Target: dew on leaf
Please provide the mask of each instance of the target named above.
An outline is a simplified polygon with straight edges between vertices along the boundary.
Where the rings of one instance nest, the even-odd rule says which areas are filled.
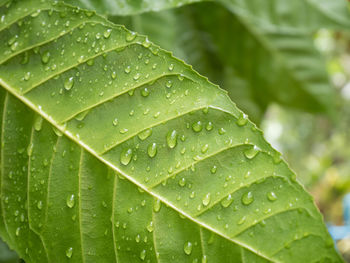
[[[211,194],[209,193],[208,193],[203,197],[202,202],[202,203],[205,207],[206,206],[210,203],[211,198]]]
[[[73,249],[74,248],[70,247],[66,250],[66,254],[67,258],[71,258],[73,253]]]
[[[138,135],[138,136],[140,140],[144,140],[148,138],[150,135],[151,137],[152,131],[152,129],[150,128],[148,129],[147,129],[143,131],[141,131]]]
[[[277,200],[277,198],[276,194],[272,191],[271,191],[267,193],[267,197],[269,201],[273,201]]]
[[[253,196],[252,192],[249,191],[242,195],[242,200],[241,198],[242,204],[243,204],[247,206],[251,204],[254,200],[254,196]]]
[[[69,208],[73,208],[75,204],[75,195],[73,194],[71,195],[69,195],[66,200],[66,203]]]
[[[152,158],[156,156],[157,152],[157,144],[155,143],[151,143],[148,147],[147,152],[149,156],[150,157]]]
[[[176,130],[171,130],[173,131],[168,132],[166,140],[167,140],[168,147],[170,148],[174,148],[177,144],[177,139],[178,135]]]
[[[154,202],[153,207],[153,211],[155,212],[159,212],[161,207],[161,201],[158,199]]]
[[[202,130],[203,126],[201,121],[198,121],[194,123],[193,122],[192,127],[193,131],[198,132],[200,132]]]
[[[224,198],[221,202],[221,205],[225,208],[227,208],[233,201],[233,199],[230,193],[228,196]]]
[[[73,87],[74,83],[74,79],[73,77],[69,77],[69,78],[65,80],[64,84],[64,88],[67,90],[69,90]]]
[[[191,242],[186,242],[184,245],[184,251],[186,255],[190,255],[192,252],[192,250],[193,246]]]
[[[130,163],[132,156],[133,152],[131,148],[127,148],[122,151],[120,156],[120,160],[123,165],[128,165]]]

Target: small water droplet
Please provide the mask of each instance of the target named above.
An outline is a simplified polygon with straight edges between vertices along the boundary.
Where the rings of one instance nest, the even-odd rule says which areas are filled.
[[[246,114],[242,113],[239,118],[238,118],[236,122],[238,124],[236,125],[243,126],[246,124],[247,124],[248,120],[248,116]]]
[[[209,121],[206,125],[206,129],[207,131],[211,131],[213,129],[213,125],[212,122]]]
[[[134,40],[136,37],[136,33],[134,32],[128,32],[126,36],[126,41],[130,42]]]
[[[140,258],[143,262],[145,260],[146,256],[146,250],[142,250],[140,254]]]
[[[221,202],[221,205],[225,208],[227,208],[233,201],[233,199],[230,193],[228,196],[224,198]]]
[[[276,201],[277,199],[277,198],[276,194],[272,191],[271,191],[267,193],[267,197],[269,201]]]
[[[41,200],[37,202],[37,207],[40,211],[41,210],[43,206],[43,202]]]
[[[219,135],[222,135],[226,133],[226,130],[224,128],[220,128],[218,131]]]
[[[245,223],[246,219],[246,216],[243,216],[237,223],[239,225],[243,225],[241,224]]]
[[[129,74],[131,71],[131,67],[129,66],[127,66],[124,70],[125,73]]]
[[[28,81],[30,79],[31,75],[31,73],[30,72],[26,72],[24,76],[24,80]]]
[[[159,212],[161,207],[161,202],[158,198],[154,203],[153,207],[153,211],[155,212]]]
[[[106,39],[110,37],[112,30],[113,29],[108,29],[104,32],[103,36],[104,34],[104,38],[106,38]]]
[[[156,143],[153,143],[149,145],[147,150],[149,157],[153,158],[154,157],[156,156],[157,152],[157,147]]]
[[[171,71],[174,69],[174,64],[170,64],[168,68],[170,72]]]
[[[66,200],[66,203],[69,208],[73,208],[75,204],[75,195],[73,194],[69,196],[68,196]]]
[[[74,83],[74,77],[69,77],[64,83],[64,88],[67,90],[69,90],[73,87]]]
[[[202,154],[203,153],[206,153],[209,147],[208,143],[207,145],[206,143],[201,149]]]
[[[254,197],[252,193],[252,192],[249,191],[242,195],[242,199],[241,200],[244,205],[249,205],[254,201]]]
[[[245,156],[249,159],[253,159],[258,153],[260,150],[260,148],[254,145],[254,147],[252,147],[244,152]]]
[[[148,138],[150,135],[151,137],[152,131],[152,129],[150,128],[148,129],[147,129],[143,131],[141,131],[138,135],[138,136],[140,140],[144,140]]]
[[[66,250],[66,256],[69,258],[71,258],[73,253],[73,249],[74,248],[70,247]]]
[[[211,194],[209,193],[208,193],[203,197],[202,202],[202,203],[205,207],[206,206],[210,203],[211,198]]]
[[[217,170],[217,166],[215,165],[210,169],[212,170],[210,170],[212,174],[215,174]]]
[[[128,165],[130,163],[132,156],[133,152],[131,148],[127,148],[122,151],[120,156],[120,160],[123,165]]]
[[[50,59],[50,55],[51,55],[49,51],[45,51],[42,55],[41,58],[43,63],[46,64],[48,63]]]
[[[113,126],[117,126],[118,124],[118,120],[116,117],[112,122]]]
[[[143,97],[147,97],[150,93],[150,92],[146,86],[145,89],[144,87],[141,91],[141,94]]]
[[[151,222],[146,226],[148,227],[146,227],[149,232],[153,232],[154,228],[153,221],[149,221]]]
[[[186,242],[184,245],[184,251],[186,255],[190,255],[192,252],[192,250],[193,246],[191,242]]]
[[[181,187],[184,187],[186,184],[186,180],[184,177],[180,179],[179,182],[178,182]]]
[[[168,143],[169,148],[174,148],[177,144],[177,139],[178,135],[176,130],[171,130],[173,131],[168,132],[166,140],[167,140],[167,145]]]

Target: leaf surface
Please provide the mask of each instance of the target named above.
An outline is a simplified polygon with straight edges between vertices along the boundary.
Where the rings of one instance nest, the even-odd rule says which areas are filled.
[[[225,92],[195,72],[192,68],[141,36],[106,21],[93,13],[57,3],[53,5],[41,1],[14,1],[0,7],[2,19],[0,39],[6,39],[0,43],[1,129],[0,236],[27,262],[263,262],[342,262],[335,249],[321,217],[310,196],[297,181],[294,174],[280,156],[264,139],[261,133],[231,101]],[[40,3],[40,12],[35,7]]]

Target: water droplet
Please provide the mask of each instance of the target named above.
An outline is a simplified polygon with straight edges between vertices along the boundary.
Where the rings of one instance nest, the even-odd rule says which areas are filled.
[[[178,135],[176,130],[171,130],[173,131],[168,132],[166,140],[167,140],[167,145],[168,143],[169,148],[174,148],[177,144],[177,139]]]
[[[106,38],[106,39],[110,37],[112,30],[113,29],[108,29],[104,32],[103,36],[104,34],[104,38]]]
[[[246,216],[243,216],[237,223],[239,225],[243,225],[241,224],[245,223],[246,219]]]
[[[140,234],[137,234],[135,238],[135,240],[138,244],[140,242],[141,238]]]
[[[136,33],[134,32],[128,32],[128,34],[126,36],[126,41],[131,42],[129,41],[133,41],[136,37]]]
[[[151,42],[146,38],[142,43],[142,44],[145,48],[149,48],[151,44]]]
[[[69,258],[71,258],[73,253],[73,249],[74,248],[70,247],[66,250],[66,256]]]
[[[238,119],[237,120],[236,122],[238,124],[236,125],[243,126],[248,122],[248,116],[246,114],[242,113]]]
[[[41,58],[43,63],[46,64],[49,62],[50,58],[50,52],[49,51],[45,51],[42,55]]]
[[[141,91],[141,94],[143,97],[147,97],[150,93],[150,92],[146,86],[145,89],[144,87]]]
[[[209,121],[206,125],[206,129],[207,131],[211,131],[213,129],[213,125],[212,122]]]
[[[69,196],[68,196],[66,200],[66,203],[69,208],[73,208],[75,204],[75,195],[73,194]]]
[[[69,90],[73,87],[74,83],[74,77],[69,77],[64,83],[64,88],[67,90]]]
[[[267,193],[267,197],[269,201],[273,201],[277,200],[277,198],[276,194],[272,191],[271,191]]]
[[[133,78],[135,81],[139,79],[141,75],[139,74],[141,73],[136,73]]]
[[[210,145],[206,144],[202,147],[201,151],[202,153],[206,153],[209,147],[209,146]]]
[[[192,252],[192,250],[193,246],[191,242],[186,242],[184,245],[184,251],[186,255],[190,255]]]
[[[211,198],[211,194],[209,193],[207,193],[202,200],[202,204],[205,206],[207,206],[210,202]]]
[[[43,119],[41,116],[36,116],[34,123],[34,128],[36,131],[40,131],[42,127]]]
[[[245,156],[249,159],[253,159],[258,153],[260,150],[260,148],[254,145],[254,147],[252,147],[244,152]]]
[[[193,122],[192,127],[193,131],[198,132],[200,132],[202,130],[203,126],[201,121],[198,121],[194,123]]]
[[[116,117],[112,122],[113,126],[117,126],[118,124],[118,120]]]
[[[140,140],[144,140],[148,138],[150,135],[151,137],[152,131],[152,129],[150,128],[148,129],[147,129],[143,131],[141,131],[138,135],[138,136]]]
[[[41,200],[37,202],[37,207],[40,211],[41,210],[43,206],[43,202]]]
[[[218,131],[219,134],[222,135],[226,133],[226,130],[224,128],[220,128]]]
[[[157,147],[156,143],[153,143],[149,145],[147,150],[149,157],[154,158],[157,153]]]
[[[184,187],[186,184],[186,180],[184,177],[180,179],[179,182],[178,182],[181,187]]]
[[[174,69],[174,64],[170,64],[168,68],[170,72],[171,71]]]
[[[146,256],[146,250],[142,250],[140,254],[140,258],[143,262],[145,260]]]
[[[18,227],[15,232],[15,235],[18,237],[20,234],[20,227]]]
[[[153,211],[155,212],[159,212],[161,207],[161,202],[158,198],[154,203],[153,207]]]
[[[24,76],[24,80],[28,81],[30,79],[31,73],[30,72],[26,72]]]
[[[224,198],[221,202],[221,205],[225,208],[227,208],[233,201],[233,199],[230,193],[228,196]]]
[[[120,156],[120,160],[123,165],[128,165],[130,163],[132,156],[133,152],[131,148],[127,148],[122,151]]]
[[[114,79],[116,79],[117,75],[117,74],[114,70],[111,74],[111,78]]]
[[[202,259],[202,263],[207,263],[208,261],[207,260],[207,256],[205,255],[203,255]]]
[[[254,197],[252,193],[253,192],[246,192],[246,193],[242,195],[242,199],[241,200],[244,205],[249,205],[254,201]]]
[[[124,70],[125,73],[129,74],[131,71],[131,67],[129,66],[127,66]]]
[[[215,174],[217,170],[217,166],[214,165],[211,169],[212,170],[210,170],[212,174]]]
[[[154,228],[153,221],[149,221],[151,222],[146,226],[148,227],[146,227],[149,232],[153,232]]]

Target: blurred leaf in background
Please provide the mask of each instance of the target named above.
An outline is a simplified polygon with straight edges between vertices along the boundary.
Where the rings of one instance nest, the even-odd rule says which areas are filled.
[[[0,263],[19,263],[20,261],[16,253],[9,249],[7,245],[0,239]]]

